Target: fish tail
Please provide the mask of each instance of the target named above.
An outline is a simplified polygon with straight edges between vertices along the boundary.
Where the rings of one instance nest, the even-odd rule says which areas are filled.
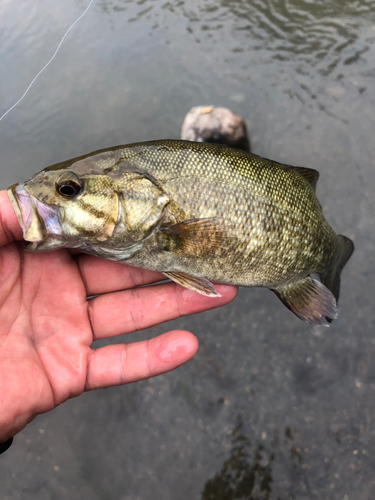
[[[281,286],[272,290],[286,306],[301,319],[311,324],[321,326],[329,326],[332,320],[337,318],[337,302],[339,297],[340,281],[340,275],[343,268],[349,259],[353,252],[354,248],[353,242],[348,238],[342,235],[338,235],[336,252],[325,270],[319,274],[321,282],[309,276],[296,282]]]
[[[340,288],[340,276],[343,269],[347,262],[351,256],[354,250],[354,245],[352,241],[348,238],[342,235],[338,235],[338,243],[336,252],[334,256],[333,260],[329,266],[321,273],[320,278],[323,284],[331,291],[335,298],[338,303]]]

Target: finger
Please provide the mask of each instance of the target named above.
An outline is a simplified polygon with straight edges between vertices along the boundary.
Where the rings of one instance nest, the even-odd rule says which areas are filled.
[[[110,261],[87,255],[80,255],[77,260],[82,277],[85,284],[87,295],[93,295],[115,291],[156,282],[167,279],[164,275],[156,272],[140,269],[116,262]]]
[[[94,339],[99,339],[118,335],[147,328],[151,326],[183,316],[204,311],[225,305],[235,298],[238,289],[233,286],[215,284],[216,289],[222,296],[213,298],[200,295],[190,290],[184,288],[174,283],[166,283],[153,286],[117,292],[97,297],[88,302],[90,319],[93,331]]]
[[[186,331],[171,331],[150,340],[129,344],[107,346],[92,351],[89,362],[85,389],[89,390],[124,384],[137,381],[164,373],[174,369],[189,360],[196,352],[198,348],[198,341],[194,335]]]
[[[22,231],[16,215],[13,208],[6,191],[0,191],[0,247],[5,245],[13,241],[18,240],[22,240]]]

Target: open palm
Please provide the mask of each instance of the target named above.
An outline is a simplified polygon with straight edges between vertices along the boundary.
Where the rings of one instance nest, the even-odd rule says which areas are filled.
[[[200,296],[173,283],[163,283],[151,287],[135,288],[140,285],[152,283],[164,278],[160,274],[137,269],[85,255],[73,256],[66,250],[37,254],[23,253],[22,245],[15,240],[22,240],[21,230],[6,193],[1,191],[0,199],[0,443],[17,433],[38,414],[48,411],[71,397],[77,396],[87,390],[132,382],[172,370],[192,357],[198,348],[197,340],[191,333],[184,331],[171,331],[150,340],[129,344],[110,345],[96,349],[91,348],[92,341],[145,328],[184,315],[194,313],[222,305],[233,299],[236,293],[236,287],[217,285],[222,298],[209,298]],[[87,296],[96,296],[88,301]]]

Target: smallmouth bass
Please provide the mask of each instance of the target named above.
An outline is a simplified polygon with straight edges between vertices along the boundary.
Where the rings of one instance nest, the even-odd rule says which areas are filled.
[[[159,272],[181,285],[203,295],[218,296],[212,281],[233,285],[266,287],[272,290],[289,309],[303,320],[314,325],[328,326],[332,319],[336,319],[341,271],[353,252],[353,242],[344,236],[337,235],[325,219],[315,193],[319,172],[308,168],[288,166],[242,151],[219,145],[172,140],[162,140],[108,148],[50,166],[23,183],[8,187],[8,194],[23,231],[27,251],[32,252],[66,248],[75,248],[96,256]]]

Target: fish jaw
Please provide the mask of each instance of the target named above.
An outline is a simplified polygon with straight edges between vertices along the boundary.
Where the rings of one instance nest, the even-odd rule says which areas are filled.
[[[46,240],[58,238],[60,240],[62,233],[61,224],[59,220],[58,207],[55,205],[47,205],[40,201],[29,193],[23,184],[16,184],[8,188],[7,192],[23,232],[23,239],[31,244],[27,246],[27,251],[32,251],[48,249],[50,245],[46,245]],[[56,247],[55,243],[52,247]]]

